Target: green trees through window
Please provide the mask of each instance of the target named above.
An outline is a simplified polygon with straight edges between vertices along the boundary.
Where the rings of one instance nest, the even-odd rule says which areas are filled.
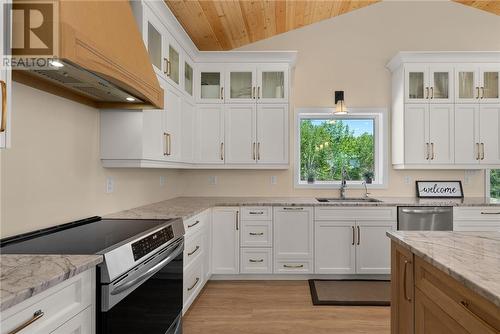
[[[331,181],[337,181],[341,179],[341,173],[342,165],[346,168],[349,180],[360,181],[366,179],[369,184],[375,177],[375,168],[374,119],[300,119],[300,182]]]
[[[490,196],[491,198],[500,199],[500,169],[495,169],[490,171]]]

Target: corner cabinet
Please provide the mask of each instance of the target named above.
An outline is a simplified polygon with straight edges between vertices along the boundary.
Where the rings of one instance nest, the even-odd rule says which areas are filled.
[[[11,130],[11,100],[12,83],[11,76],[11,68],[2,64],[0,67],[0,106],[1,110],[0,121],[0,149],[2,149],[10,147]],[[5,39],[10,39],[8,25],[10,22],[10,14],[5,11],[8,10],[7,4],[11,1],[0,0],[0,17],[3,19],[7,18],[7,24],[3,24],[0,28],[0,54],[2,57],[10,54],[10,50],[6,48],[10,43],[10,41]]]
[[[104,167],[141,168],[213,169],[289,169],[289,118],[290,72],[296,57],[296,52],[200,52],[193,47],[187,36],[177,29],[178,23],[164,2],[143,0],[130,2],[151,63],[164,94],[163,108],[155,110],[138,110],[127,112],[119,109],[101,112],[101,160]]]
[[[394,169],[463,169],[500,168],[500,138],[499,134],[500,122],[500,52],[439,52],[435,53],[421,52],[400,52],[386,65],[392,71],[392,161]]]

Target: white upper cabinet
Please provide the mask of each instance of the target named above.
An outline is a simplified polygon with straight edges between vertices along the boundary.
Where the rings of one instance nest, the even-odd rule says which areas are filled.
[[[257,67],[257,88],[256,97],[258,103],[287,103],[289,94],[289,69],[287,64],[267,64],[269,65],[262,64]]]
[[[165,154],[165,159],[168,161],[181,161],[181,125],[182,105],[183,107],[182,98],[182,93],[178,90],[167,83],[164,86],[164,117],[163,119],[164,123],[166,147]]]
[[[195,81],[196,89],[196,100],[200,103],[224,103],[224,64],[209,64],[198,64],[198,68]]]
[[[456,87],[455,88],[456,96],[455,103],[500,103],[500,84],[499,80],[500,68],[500,64],[483,64],[479,65],[471,64],[458,64],[455,68]]]
[[[405,67],[405,99],[406,103],[449,103],[453,102],[453,67],[445,65],[411,64],[407,64]]]
[[[500,168],[500,139],[499,135],[500,121],[499,111],[500,101],[500,52],[400,52],[386,65],[392,72],[392,163],[395,169],[473,169]]]
[[[257,150],[256,146],[255,131],[256,106],[252,104],[248,105],[242,105],[233,104],[225,106],[225,162],[231,164],[248,164],[255,163],[256,159]]]
[[[181,129],[180,133],[181,143],[181,160],[188,163],[194,161],[194,156],[196,139],[197,132],[195,131],[196,109],[196,105],[189,99],[182,99],[181,118]]]
[[[5,65],[1,64],[0,67],[0,106],[1,110],[0,121],[0,149],[10,147],[11,104],[11,90],[12,86],[11,77],[11,69]],[[7,48],[10,43],[8,39],[6,28],[7,28],[7,24],[3,23],[0,27],[0,55],[2,56],[10,54],[10,52]],[[0,0],[0,16],[2,19],[6,18],[10,21],[10,17],[7,17],[8,13],[5,14],[6,4],[11,1]]]
[[[224,164],[224,106],[213,104],[207,105],[198,105],[197,110],[197,120],[196,124],[197,142],[197,157],[196,162],[212,164]]]
[[[194,64],[187,56],[184,62],[184,91],[186,94],[190,99],[194,99]]]
[[[183,56],[181,52],[181,48],[172,36],[168,33],[167,38],[165,45],[165,56],[166,68],[164,72],[168,81],[176,87],[180,88],[183,83],[183,76],[181,75],[183,68]]]
[[[256,141],[256,162],[263,164],[288,164],[288,146],[289,140],[288,135],[289,131],[288,116],[288,105],[284,104],[267,104],[257,106],[256,128],[257,130]]]
[[[226,66],[225,71],[226,78],[225,80],[227,87],[225,94],[226,103],[251,103],[255,101],[256,97],[256,69],[254,65],[236,64]]]

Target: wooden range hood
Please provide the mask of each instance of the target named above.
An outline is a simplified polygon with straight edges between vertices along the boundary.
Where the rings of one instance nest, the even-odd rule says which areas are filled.
[[[58,7],[58,23],[56,28],[59,32],[55,55],[64,66],[59,68],[23,70],[13,70],[14,80],[51,93],[97,108],[145,109],[150,108],[163,108],[163,93],[153,69],[148,54],[137,26],[128,0],[100,1],[86,1],[60,0],[55,2]],[[125,97],[131,97],[136,100],[130,103]],[[16,23],[12,28],[15,35]]]

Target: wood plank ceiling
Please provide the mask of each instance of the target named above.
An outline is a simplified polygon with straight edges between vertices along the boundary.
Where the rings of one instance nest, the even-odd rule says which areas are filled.
[[[198,48],[203,51],[230,50],[260,40],[330,18],[379,2],[380,0],[242,0],[165,0],[167,4]],[[500,0],[483,1],[453,0],[460,3],[500,15]]]

